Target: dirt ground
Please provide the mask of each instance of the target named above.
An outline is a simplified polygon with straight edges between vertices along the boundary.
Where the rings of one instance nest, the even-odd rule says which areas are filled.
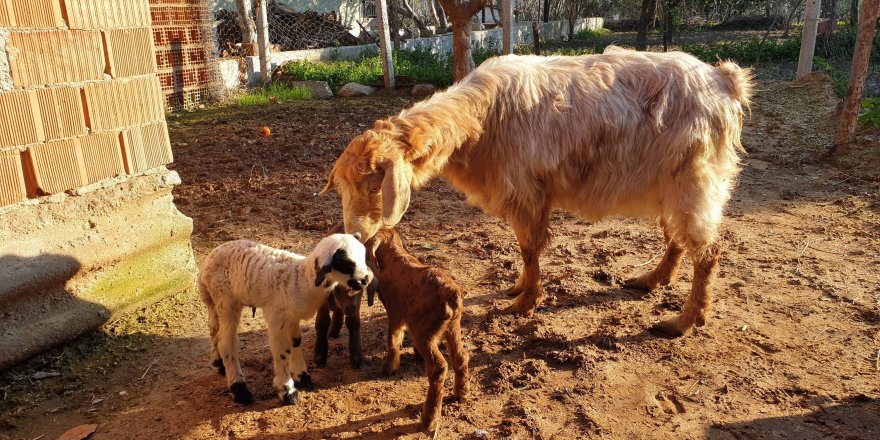
[[[717,438],[880,439],[880,141],[876,133],[862,133],[855,155],[835,164],[821,158],[832,138],[836,100],[827,81],[798,84],[761,82],[744,137],[749,156],[723,226],[724,254],[710,323],[682,339],[660,339],[644,332],[652,323],[676,313],[685,299],[690,279],[687,261],[680,282],[650,294],[622,288],[622,279],[649,269],[663,251],[660,231],[651,221],[615,218],[592,223],[560,211],[554,214],[554,240],[542,260],[547,298],[532,319],[494,314],[509,300],[498,293],[514,281],[520,258],[513,235],[503,223],[466,204],[459,193],[439,179],[415,195],[401,228],[410,248],[425,262],[450,268],[467,292],[464,332],[471,355],[473,397],[466,403],[447,403],[436,439],[477,438],[480,429],[490,438]],[[311,371],[317,387],[291,406],[280,405],[271,387],[271,361],[260,313],[246,316],[242,330],[244,371],[258,401],[248,407],[233,404],[223,380],[209,365],[206,314],[194,291],[171,297],[112,324],[93,335],[1,374],[0,439],[53,439],[71,427],[87,423],[99,424],[95,439],[274,439],[425,438],[416,425],[427,384],[410,348],[405,349],[401,373],[387,378],[380,373],[387,324],[380,304],[364,309],[364,365],[358,372],[348,367],[346,333],[332,342],[328,367]],[[177,169],[184,183],[174,191],[178,208],[194,219],[193,247],[199,261],[216,245],[230,239],[247,238],[307,253],[326,228],[342,218],[337,196],[313,198],[346,142],[373,122],[412,103],[407,96],[382,96],[208,110],[169,119]],[[308,322],[303,342],[309,362],[314,341],[313,322]],[[60,376],[35,380],[37,372],[59,372]],[[271,127],[272,137],[259,137],[261,126]]]

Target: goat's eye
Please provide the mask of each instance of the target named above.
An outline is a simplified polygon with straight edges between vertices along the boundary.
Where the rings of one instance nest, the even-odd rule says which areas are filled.
[[[374,187],[376,188],[372,188],[368,191],[372,194],[378,194],[381,188],[379,187]]]

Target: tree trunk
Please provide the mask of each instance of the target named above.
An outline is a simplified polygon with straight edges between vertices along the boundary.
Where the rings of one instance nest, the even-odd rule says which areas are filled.
[[[447,20],[446,14],[439,0],[430,0],[433,5],[434,11],[438,16],[438,23],[440,28],[438,30],[438,34],[445,34],[447,31],[449,26]]]
[[[852,25],[856,25],[858,23],[859,11],[859,0],[851,0],[850,7],[850,20]]]
[[[544,0],[543,3],[543,22],[546,23],[549,21],[549,16],[550,4],[549,0]]]
[[[453,75],[455,83],[459,81],[469,74],[473,70],[475,66],[472,55],[471,42],[470,38],[473,20],[473,16],[483,7],[483,0],[439,0],[444,10],[450,18],[452,22],[453,42]]]
[[[540,28],[536,20],[533,20],[532,23],[533,40],[534,48],[534,55],[541,55],[540,44]]]
[[[853,140],[863,91],[869,63],[873,41],[876,31],[878,16],[880,16],[880,0],[864,0],[861,7],[860,21],[846,96],[836,139],[835,153],[839,155],[847,154]]]
[[[395,4],[395,10],[401,15],[403,15],[412,19],[419,32],[419,36],[423,37],[432,35],[430,31],[424,23],[413,10],[411,6],[407,0],[399,0],[399,3]]]
[[[647,49],[647,33],[649,24],[652,20],[655,12],[656,4],[656,0],[642,0],[640,19],[639,20],[635,48],[642,51]]]
[[[438,14],[436,9],[434,0],[427,0],[427,8],[430,15],[431,21],[435,28],[435,33],[438,34],[442,33],[439,20]]]
[[[257,40],[256,25],[252,16],[253,8],[252,0],[237,0],[236,2],[238,13],[238,21],[242,36],[242,53],[246,56],[252,56],[256,54],[256,46]]]

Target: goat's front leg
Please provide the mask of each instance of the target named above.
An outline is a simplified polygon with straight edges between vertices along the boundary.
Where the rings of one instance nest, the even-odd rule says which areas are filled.
[[[307,370],[307,365],[303,355],[303,351],[301,346],[302,342],[302,331],[298,320],[292,320],[289,324],[290,326],[288,334],[288,339],[292,347],[292,354],[289,360],[289,371],[297,386],[301,388],[310,388],[312,384],[311,378]]]
[[[289,332],[289,327],[293,325],[299,327],[299,321],[290,322],[283,316],[279,313],[273,311],[266,313],[267,326],[270,348],[273,358],[274,377],[273,382],[273,386],[276,390],[281,401],[287,404],[294,403],[297,398],[297,392],[294,380],[291,376],[290,361],[294,354],[295,349],[291,344],[291,340],[288,336]]]
[[[511,226],[519,242],[524,265],[521,273],[514,287],[507,293],[511,296],[516,296],[514,302],[505,309],[504,313],[519,314],[525,316],[532,316],[536,307],[540,304],[544,297],[543,291],[540,284],[540,270],[539,261],[540,255],[550,240],[549,221],[550,207],[548,202],[536,212],[532,213],[522,212],[516,214],[521,217],[515,217],[510,220]]]
[[[329,350],[328,333],[331,323],[330,310],[329,305],[325,302],[317,312],[315,324],[316,334],[316,340],[314,350],[314,357],[316,366],[322,368],[326,365]]]
[[[362,354],[360,329],[361,327],[360,314],[361,294],[352,297],[353,304],[346,306],[344,310],[345,316],[345,322],[349,335],[349,349],[350,363],[353,368],[358,369],[362,363]]]

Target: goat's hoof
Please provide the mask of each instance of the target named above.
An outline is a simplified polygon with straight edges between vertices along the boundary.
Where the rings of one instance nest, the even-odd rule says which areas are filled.
[[[683,327],[677,318],[672,318],[658,323],[649,328],[650,333],[667,338],[677,338],[686,334],[690,327]]]
[[[328,334],[329,338],[334,339],[336,339],[340,337],[340,332],[338,331],[330,331]]]
[[[298,399],[298,390],[291,390],[284,392],[282,392],[280,398],[283,403],[288,405],[296,403]]]
[[[295,385],[300,388],[306,389],[310,389],[314,387],[310,374],[308,372],[304,372],[299,375],[298,380],[295,381]]]
[[[223,363],[222,359],[218,358],[213,361],[212,364],[216,369],[217,373],[220,375],[225,375],[225,367]]]
[[[508,297],[516,297],[520,295],[525,289],[516,287],[512,287],[502,291],[502,294]]]
[[[657,283],[648,281],[646,277],[640,276],[641,277],[631,278],[624,282],[623,287],[626,288],[645,291],[649,292],[654,290],[660,285]]]
[[[234,382],[229,388],[230,392],[232,393],[234,402],[244,405],[249,404],[253,402],[253,397],[251,393],[244,382]]]
[[[353,369],[358,369],[362,366],[362,361],[361,357],[357,356],[359,357],[352,357],[350,360],[350,364]]]
[[[421,423],[426,432],[435,432],[439,424],[439,417],[427,417],[423,415],[421,419]]]
[[[519,315],[528,318],[532,317],[534,314],[535,306],[527,305],[519,301],[515,301],[515,302],[500,311],[500,314],[507,315]]]

